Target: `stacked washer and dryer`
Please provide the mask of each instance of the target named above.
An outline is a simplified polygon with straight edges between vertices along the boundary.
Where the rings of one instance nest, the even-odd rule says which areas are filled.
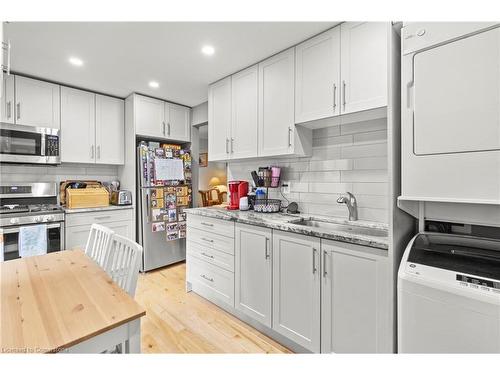
[[[430,219],[472,225],[485,225],[500,228],[500,25],[492,23],[408,23],[402,29],[402,185],[398,205],[418,218],[421,232],[410,241],[401,260],[398,276],[398,353],[500,353],[500,240],[463,235],[425,232],[425,221]]]

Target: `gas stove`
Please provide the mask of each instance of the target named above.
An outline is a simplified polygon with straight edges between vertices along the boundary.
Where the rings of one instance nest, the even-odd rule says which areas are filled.
[[[64,211],[61,206],[57,205],[57,193],[56,184],[52,183],[24,183],[20,184],[2,184],[0,187],[0,228],[15,225],[55,222],[59,222],[64,220]]]

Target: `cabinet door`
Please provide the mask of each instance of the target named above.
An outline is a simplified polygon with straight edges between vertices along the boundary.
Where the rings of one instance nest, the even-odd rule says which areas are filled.
[[[340,36],[340,27],[336,27],[328,31],[304,42],[300,44],[296,47],[295,58],[296,63],[295,78],[295,122],[300,123],[330,117],[340,113]]]
[[[305,348],[315,352],[320,352],[320,242],[318,238],[288,233],[274,230],[273,235],[273,320],[272,328]]]
[[[294,135],[295,128],[294,121],[294,49],[292,48],[259,63],[259,117],[258,136],[259,156],[274,156],[293,153]]]
[[[387,64],[388,24],[376,22],[346,22],[341,25],[341,63],[342,97],[341,113],[346,114],[380,107],[387,106],[388,83],[387,78]]]
[[[208,102],[208,157],[210,161],[225,160],[229,159],[229,135],[231,123],[231,76],[224,79],[213,84],[209,87]]]
[[[61,158],[62,162],[88,163],[94,163],[96,159],[95,138],[95,94],[89,92],[66,87],[61,87]]]
[[[90,231],[91,225],[78,225],[80,226],[65,227],[65,250],[81,249],[85,249],[85,248]]]
[[[96,119],[95,128],[96,134],[95,138],[96,148],[96,163],[103,164],[124,164],[124,101],[121,99],[100,95],[96,95],[96,102],[95,106],[96,114]]]
[[[16,124],[60,129],[60,86],[55,84],[19,76],[15,76],[15,93],[16,101],[15,110]]]
[[[322,286],[322,352],[351,353],[369,353],[388,352],[392,351],[390,342],[392,334],[390,321],[389,286],[387,256],[380,255],[378,250],[340,242],[322,240],[323,275]]]
[[[2,86],[3,95],[1,99],[1,121],[8,123],[15,123],[14,116],[14,105],[15,101],[14,96],[14,75],[4,75],[3,79]]]
[[[256,65],[247,69],[232,76],[232,112],[231,133],[230,148],[231,158],[257,157],[258,147],[257,149],[258,119],[258,66]]]
[[[165,103],[165,112],[166,130],[166,134],[167,138],[172,140],[186,142],[190,142],[190,109],[186,107],[174,104],[169,103]]]
[[[159,138],[166,138],[166,127],[164,109],[165,105],[163,101],[138,95],[135,94],[134,103],[136,134],[144,136],[147,136]]]
[[[268,228],[263,228],[242,224],[236,224],[235,269],[235,308],[245,314],[271,328],[271,303],[272,271],[271,264],[272,230]]]

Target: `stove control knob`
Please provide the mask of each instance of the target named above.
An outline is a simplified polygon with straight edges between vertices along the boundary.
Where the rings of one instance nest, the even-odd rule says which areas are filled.
[[[37,223],[42,222],[42,217],[38,216],[37,215],[34,219],[35,223],[36,221]]]
[[[54,221],[55,218],[54,215],[47,215],[45,218],[47,222],[50,221]]]
[[[19,218],[11,218],[10,221],[11,224],[18,224],[19,222]]]

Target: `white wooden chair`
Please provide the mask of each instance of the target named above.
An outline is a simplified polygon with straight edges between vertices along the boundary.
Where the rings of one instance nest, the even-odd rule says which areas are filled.
[[[95,261],[98,265],[105,269],[108,255],[110,248],[112,244],[112,240],[114,235],[114,231],[104,226],[97,224],[92,224],[90,232],[85,249],[85,254]]]
[[[119,285],[123,289],[132,297],[134,297],[136,288],[140,266],[142,259],[142,254],[143,250],[142,246],[131,240],[115,233],[111,242],[111,247],[106,262],[105,270],[109,274],[113,281]]]

